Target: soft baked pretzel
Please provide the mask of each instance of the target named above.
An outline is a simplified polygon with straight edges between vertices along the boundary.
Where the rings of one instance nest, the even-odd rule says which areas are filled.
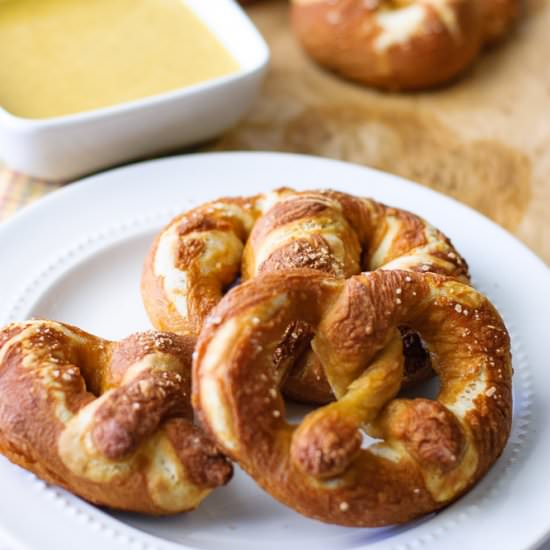
[[[401,90],[426,88],[449,81],[472,63],[485,43],[493,43],[508,33],[519,15],[521,0],[292,0],[292,23],[299,40],[309,55],[321,64],[349,78],[370,85],[386,89]]]
[[[10,325],[0,331],[0,451],[13,462],[31,471],[48,482],[61,486],[93,503],[114,508],[157,515],[173,514],[195,508],[212,489],[227,482],[233,469],[210,440],[192,422],[193,415],[190,401],[192,341],[188,338],[162,333],[149,332],[134,335],[120,342],[103,340],[68,325],[46,320],[33,320]]]
[[[523,0],[485,0],[481,3],[481,7],[484,18],[484,35],[486,44],[492,44],[501,40],[508,34],[521,14],[523,7]]]
[[[408,212],[383,205],[371,199],[360,198],[334,191],[317,191],[295,192],[289,189],[281,189],[270,193],[249,197],[225,198],[207,203],[177,217],[157,236],[146,260],[142,280],[143,301],[153,325],[158,329],[184,334],[198,335],[207,315],[220,300],[225,290],[241,276],[244,281],[264,272],[301,267],[311,268],[339,277],[348,277],[364,270],[389,269],[403,269],[438,272],[468,281],[467,265],[446,237],[424,220]],[[320,403],[330,401],[333,396],[322,370],[306,343],[302,346],[303,356],[285,382],[285,393],[296,400]],[[405,329],[407,385],[430,375],[429,358],[415,335]]]
[[[230,457],[234,459],[268,492],[283,503],[312,518],[347,526],[381,526],[403,522],[446,506],[477,483],[502,452],[510,432],[512,412],[510,340],[505,325],[488,299],[466,284],[437,274],[400,271],[376,271],[341,280],[304,269],[261,275],[230,291],[208,319],[197,344],[193,370],[193,404],[202,423]],[[305,331],[314,331],[312,342],[338,400],[307,415],[299,426],[287,424],[280,387],[295,358],[294,351]],[[437,399],[396,399],[403,374],[402,344],[396,328],[405,323],[420,333],[434,357],[441,385]],[[381,441],[362,449],[361,427]]]

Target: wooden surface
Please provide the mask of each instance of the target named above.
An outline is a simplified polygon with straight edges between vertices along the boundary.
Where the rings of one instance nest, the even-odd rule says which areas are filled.
[[[318,68],[301,52],[289,28],[287,2],[283,0],[264,0],[248,10],[272,48],[272,67],[261,96],[247,119],[215,145],[215,149],[250,149],[300,152],[336,158],[371,166],[403,176],[452,196],[474,207],[514,233],[550,265],[550,3],[545,0],[527,1],[527,15],[513,36],[499,47],[486,52],[470,72],[451,86],[428,93],[401,95],[379,93],[344,81]],[[320,175],[319,186],[329,186],[336,182],[324,181]],[[289,180],[280,183],[293,185],[290,173]],[[469,230],[465,219],[464,230]]]

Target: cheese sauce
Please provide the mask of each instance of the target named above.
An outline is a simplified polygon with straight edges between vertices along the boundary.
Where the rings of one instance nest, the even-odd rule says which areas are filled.
[[[46,118],[71,114],[113,105],[192,85],[203,81],[237,72],[239,64],[211,32],[182,0],[0,0],[0,106],[15,115],[28,118]]]

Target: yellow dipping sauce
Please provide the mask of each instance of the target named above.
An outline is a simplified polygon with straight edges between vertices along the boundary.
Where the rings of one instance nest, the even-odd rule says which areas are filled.
[[[113,105],[192,85],[210,79],[237,72],[240,66],[219,41],[182,0],[0,0],[0,106],[15,115],[28,118],[45,118],[66,115]]]

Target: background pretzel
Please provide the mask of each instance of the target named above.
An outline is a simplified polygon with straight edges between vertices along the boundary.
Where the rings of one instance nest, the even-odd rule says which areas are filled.
[[[512,415],[510,340],[504,323],[490,302],[477,291],[459,281],[434,274],[397,271],[378,271],[341,280],[304,269],[259,276],[230,291],[223,299],[200,334],[194,365],[193,402],[199,417],[226,453],[240,463],[266,491],[300,513],[327,522],[351,526],[378,526],[400,523],[445,506],[475,485],[501,453],[509,435]],[[289,342],[300,337],[297,328],[306,326],[315,333],[311,344],[319,356],[338,401],[310,413],[298,427],[287,424],[279,385],[296,358]],[[404,369],[398,327],[403,323],[418,331],[435,357],[441,388],[437,399],[395,399]],[[362,450],[360,427],[382,441]]]
[[[59,485],[94,503],[120,509],[158,515],[175,513],[195,508],[212,489],[227,482],[233,469],[211,442],[192,422],[190,399],[190,372],[193,343],[189,338],[154,332],[137,334],[117,343],[98,338],[73,327],[51,321],[29,321],[11,325],[0,331],[0,451],[12,461],[49,482]]]
[[[409,90],[430,87],[450,80],[470,65],[478,55],[483,45],[497,41],[509,32],[520,11],[521,0],[292,0],[292,25],[303,47],[319,63],[349,78],[369,85],[392,90]]]
[[[388,207],[370,199],[365,199],[334,191],[293,192],[287,188],[263,195],[246,198],[225,198],[202,205],[175,218],[157,237],[146,260],[142,280],[142,297],[149,316],[155,328],[183,334],[198,335],[207,315],[220,300],[225,290],[236,282],[240,275],[246,280],[261,273],[299,267],[307,267],[339,277],[345,277],[376,269],[404,269],[438,272],[468,281],[467,265],[446,237],[424,220],[406,211]],[[333,399],[332,391],[318,362],[304,338],[301,345],[302,357],[284,383],[287,396],[302,401],[322,403]],[[430,375],[429,357],[415,334],[403,328],[406,351],[406,383],[411,383]]]

